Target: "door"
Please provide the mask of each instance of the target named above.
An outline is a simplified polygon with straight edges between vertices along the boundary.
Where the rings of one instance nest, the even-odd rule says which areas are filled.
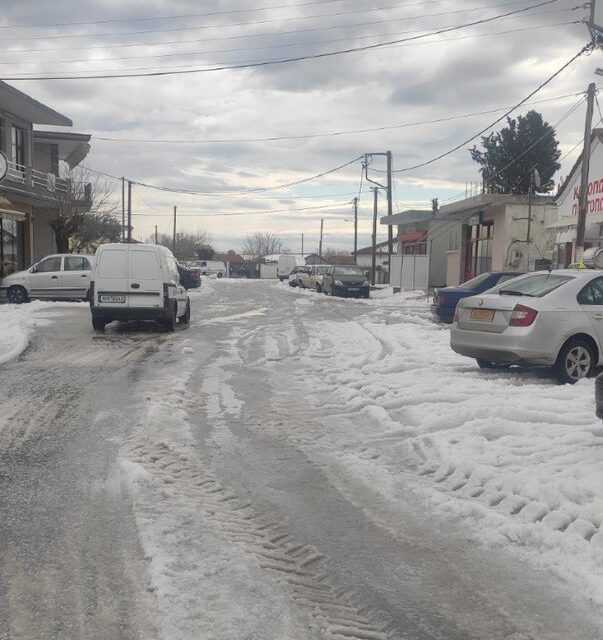
[[[33,266],[28,277],[30,296],[38,298],[55,298],[60,295],[60,284],[62,256],[50,256]]]
[[[603,345],[603,277],[596,277],[587,284],[580,292],[577,297],[578,304],[580,305],[580,310],[587,315],[593,331],[596,336],[601,350],[601,345]]]
[[[65,256],[63,260],[63,269],[60,278],[60,287],[66,298],[86,299],[88,293],[90,282],[91,263],[86,257],[80,256]]]
[[[155,249],[137,248],[131,245],[129,253],[129,272],[128,295],[130,307],[147,308],[157,308],[163,306],[163,283],[159,254]],[[174,264],[175,273],[171,275],[175,285],[180,283],[177,268]]]

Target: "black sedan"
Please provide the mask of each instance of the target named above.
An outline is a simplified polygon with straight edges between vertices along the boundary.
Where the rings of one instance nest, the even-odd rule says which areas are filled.
[[[322,290],[326,295],[330,295],[344,297],[358,297],[369,298],[370,286],[366,273],[362,268],[354,266],[331,266],[323,276],[322,285]]]

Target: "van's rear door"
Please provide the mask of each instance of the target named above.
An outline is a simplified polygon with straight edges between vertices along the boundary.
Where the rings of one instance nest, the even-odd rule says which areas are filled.
[[[95,286],[95,305],[104,308],[123,308],[128,306],[128,295],[129,271],[128,249],[127,245],[118,245],[105,247],[99,252],[94,274]]]
[[[159,255],[155,247],[144,247],[130,246],[129,275],[129,282],[128,287],[130,307],[143,308],[163,308],[163,282]]]

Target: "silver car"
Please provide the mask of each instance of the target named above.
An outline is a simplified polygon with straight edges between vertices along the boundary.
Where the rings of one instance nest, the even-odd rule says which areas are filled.
[[[474,358],[481,368],[491,368],[515,364],[553,367],[560,381],[572,383],[591,374],[594,368],[603,363],[603,271],[566,269],[531,273],[508,281],[483,294],[463,299],[458,305],[451,331],[451,347],[459,354]]]

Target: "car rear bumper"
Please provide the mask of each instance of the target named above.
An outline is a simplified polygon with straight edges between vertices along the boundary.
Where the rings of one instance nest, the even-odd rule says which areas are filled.
[[[451,323],[453,322],[456,306],[445,306],[434,304],[431,308],[432,317],[436,322]]]
[[[101,319],[108,321],[152,320],[159,321],[166,319],[166,314],[163,308],[127,307],[103,307],[95,306],[91,308],[91,313],[94,318]]]
[[[556,358],[554,354],[535,348],[534,341],[529,334],[524,335],[510,334],[500,334],[463,330],[454,324],[451,333],[451,347],[456,353],[465,356],[497,363],[506,363],[551,366],[555,363]]]
[[[347,287],[343,287],[335,286],[333,289],[333,295],[340,297],[352,297],[356,298],[361,297],[369,297],[370,287],[363,287],[353,288],[356,290],[351,290]]]

